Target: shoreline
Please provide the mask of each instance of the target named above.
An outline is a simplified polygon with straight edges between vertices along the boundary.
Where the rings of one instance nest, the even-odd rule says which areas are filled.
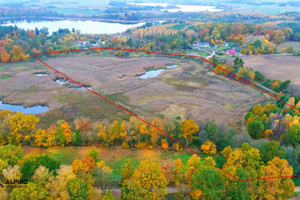
[[[7,22],[18,22],[26,20],[35,21],[33,22],[46,21],[57,21],[61,20],[80,21],[87,21],[106,22],[111,23],[130,24],[142,23],[145,22],[154,21],[171,20],[175,18],[164,18],[158,19],[154,18],[150,19],[132,20],[127,20],[111,19],[101,18],[95,17],[97,18],[89,17],[83,17],[85,18],[79,17],[43,17],[39,18],[33,17],[23,17],[19,18],[9,17],[0,17],[0,22],[2,23],[6,21]]]

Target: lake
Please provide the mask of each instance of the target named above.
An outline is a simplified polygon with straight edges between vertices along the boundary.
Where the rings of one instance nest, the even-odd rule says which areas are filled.
[[[38,22],[32,21],[29,22],[25,20],[24,21],[14,22],[10,22],[3,24],[0,25],[5,26],[12,26],[16,25],[17,27],[22,28],[26,30],[29,29],[33,30],[36,28],[40,29],[44,27],[47,27],[50,34],[51,34],[55,31],[58,31],[59,28],[67,28],[71,31],[74,27],[75,30],[80,30],[82,34],[83,33],[92,34],[103,34],[107,33],[109,34],[125,32],[128,29],[144,25],[145,23],[128,24],[112,23],[107,22],[91,21],[92,20],[82,21],[78,20],[78,21],[67,20],[51,21],[36,21]]]
[[[25,114],[37,114],[42,113],[48,111],[48,106],[36,105],[38,106],[25,107],[21,105],[16,105],[6,104],[1,101],[0,102],[0,110],[9,110],[15,112],[21,112]]]
[[[141,75],[136,76],[136,78],[144,79],[153,78],[159,75],[161,72],[166,70],[169,69],[172,69],[178,66],[179,65],[174,64],[172,65],[168,65],[166,66],[167,69],[157,69],[150,70],[145,73]]]
[[[173,5],[172,4],[164,3],[127,3],[131,5],[142,6],[155,6],[153,7],[159,6],[167,9],[163,9],[160,11],[177,12],[198,12],[205,11],[214,12],[218,12],[223,11],[222,9],[218,9],[214,6],[207,6],[189,5],[174,5],[178,7],[179,8],[165,8],[169,5]]]

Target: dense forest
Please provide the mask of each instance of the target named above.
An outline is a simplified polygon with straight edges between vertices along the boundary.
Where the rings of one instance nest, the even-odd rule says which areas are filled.
[[[9,111],[1,111],[1,138],[0,157],[2,176],[3,180],[12,179],[21,179],[30,180],[30,183],[21,188],[1,190],[1,195],[14,199],[33,198],[37,199],[52,198],[78,198],[99,199],[102,194],[102,199],[113,198],[108,189],[120,185],[122,189],[122,199],[135,199],[139,198],[156,199],[163,199],[167,194],[166,190],[168,186],[182,187],[186,185],[190,190],[189,194],[192,199],[207,198],[216,198],[220,199],[227,198],[239,199],[262,198],[270,199],[279,198],[285,199],[294,193],[294,184],[291,178],[258,180],[251,182],[241,182],[222,172],[196,155],[189,158],[185,165],[181,159],[176,159],[172,165],[163,166],[151,160],[142,160],[136,168],[129,162],[122,167],[122,179],[113,183],[111,177],[112,169],[97,157],[98,153],[96,148],[92,149],[84,159],[80,160],[75,159],[71,165],[61,165],[51,154],[28,156],[23,156],[23,149],[18,145],[33,146],[48,148],[55,146],[81,146],[92,145],[110,148],[117,145],[127,148],[151,149],[158,148],[168,151],[183,151],[182,146],[167,137],[157,129],[142,122],[134,117],[130,118],[130,122],[122,121],[115,121],[111,123],[103,122],[92,122],[87,118],[77,119],[71,124],[61,120],[46,129],[36,129],[39,118],[34,115],[25,115],[21,113],[13,113]],[[218,125],[213,121],[198,126],[193,120],[189,120],[165,122],[158,118],[154,118],[150,123],[164,131],[188,146],[195,146],[205,159],[234,176],[241,179],[258,179],[266,177],[291,176],[298,172],[297,152],[292,148],[288,148],[275,141],[259,145],[260,150],[249,145],[250,139],[239,137],[235,131],[223,125]],[[249,134],[254,138],[263,137],[269,139],[275,134],[256,128],[262,126],[252,122],[263,122],[255,118],[248,125]],[[100,186],[102,193],[97,194],[93,186]],[[258,112],[259,105],[250,111],[250,115]],[[271,110],[275,107],[268,104],[263,109]],[[179,191],[175,195],[179,197],[187,194]],[[290,135],[290,128],[284,135]],[[32,191],[39,191],[37,194]],[[258,129],[262,133],[257,133]]]

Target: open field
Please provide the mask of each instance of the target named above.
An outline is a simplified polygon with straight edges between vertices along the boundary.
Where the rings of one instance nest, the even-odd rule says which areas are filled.
[[[178,117],[182,119],[189,118],[199,121],[209,118],[221,122],[225,122],[234,127],[240,129],[243,123],[244,113],[254,104],[268,98],[249,86],[216,75],[208,70],[206,65],[199,61],[186,60],[164,57],[150,56],[125,58],[104,57],[97,55],[87,55],[77,54],[75,55],[63,56],[46,59],[46,63],[82,84],[91,86],[93,90],[140,116],[149,117],[157,116],[171,118]],[[21,103],[26,105],[41,104],[47,104],[51,110],[41,116],[42,122],[49,123],[58,119],[73,119],[79,116],[89,117],[95,120],[129,119],[127,114],[89,92],[84,90],[79,91],[59,85],[54,80],[61,76],[39,63],[35,62],[22,64],[14,67],[3,68],[0,73],[14,76],[4,82],[8,84],[0,84],[0,95],[6,103]],[[178,67],[164,71],[158,77],[147,79],[139,79],[134,76],[145,73],[146,69],[164,67],[169,64],[177,64]],[[47,72],[48,76],[39,77],[34,75],[35,72]]]
[[[284,42],[280,44],[279,44],[275,47],[279,50],[277,51],[280,51],[284,48],[292,47],[295,51],[300,51],[300,42],[295,42],[287,41],[289,42]]]
[[[81,55],[76,57],[72,56],[60,57],[47,60],[47,63],[74,79],[82,83],[92,86],[93,90],[103,95],[113,96],[118,100],[125,99],[121,105],[139,115],[150,116],[165,116],[171,118],[178,116],[182,118],[190,118],[199,121],[209,118],[213,118],[217,121],[224,121],[237,128],[242,122],[244,112],[250,108],[252,104],[265,99],[255,90],[245,85],[217,76],[212,73],[198,61],[184,61],[177,59],[165,57],[141,57],[123,59]],[[168,64],[178,64],[177,68],[165,71],[156,78],[141,80],[134,76],[145,73],[145,69],[150,67],[159,68]]]
[[[264,55],[261,55],[257,56],[244,56],[242,57],[245,63],[245,67],[252,68],[261,72],[269,79],[279,79],[283,81],[290,80],[291,80],[294,89],[296,94],[299,95],[300,93],[300,78],[299,80],[300,72],[300,67],[299,65],[300,61],[300,57],[290,56],[284,56]]]

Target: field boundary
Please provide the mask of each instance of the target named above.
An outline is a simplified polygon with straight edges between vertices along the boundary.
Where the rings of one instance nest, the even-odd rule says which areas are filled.
[[[227,175],[239,181],[248,181],[263,180],[272,179],[287,178],[298,177],[299,175],[288,176],[270,177],[251,179],[241,179],[232,175],[224,170],[220,168],[213,163],[206,159],[196,152],[180,142],[162,130],[153,125],[145,120],[134,114],[104,97],[88,88],[71,78],[67,76],[61,72],[47,64],[38,58],[37,55],[53,54],[68,53],[76,52],[81,51],[92,51],[105,49],[110,50],[114,50],[132,52],[138,52],[152,54],[164,55],[184,57],[199,58],[221,69],[229,74],[259,90],[272,97],[299,111],[300,110],[286,102],[282,100],[270,93],[243,79],[217,65],[206,59],[200,56],[188,55],[171,53],[159,52],[146,51],[142,50],[137,50],[117,48],[103,47],[98,48],[94,48],[84,49],[73,50],[59,51],[48,52],[36,53],[33,55],[35,59],[42,63],[44,65],[58,73],[73,82],[82,87],[106,101],[112,104],[120,109],[142,121],[152,127],[156,129],[191,152],[218,169]]]

